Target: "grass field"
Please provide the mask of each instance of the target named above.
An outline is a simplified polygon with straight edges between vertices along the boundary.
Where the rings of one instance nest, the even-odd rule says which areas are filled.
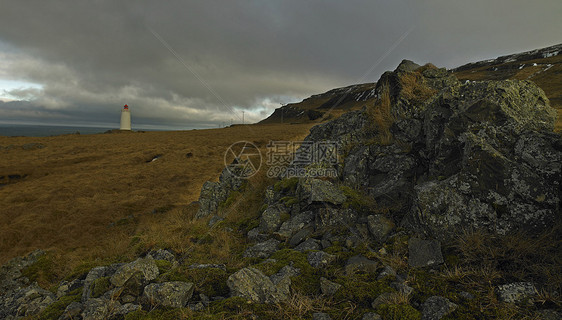
[[[99,261],[134,254],[130,249],[140,232],[149,239],[173,237],[172,230],[163,226],[170,223],[169,216],[189,220],[197,206],[189,204],[198,199],[200,189],[205,181],[217,179],[224,166],[224,153],[232,143],[242,140],[253,142],[261,148],[263,156],[269,140],[301,140],[307,135],[311,124],[285,125],[238,126],[220,129],[167,132],[142,132],[86,135],[69,135],[39,138],[27,137],[0,137],[0,146],[14,146],[8,149],[0,149],[0,183],[7,183],[0,186],[0,264],[37,248],[48,250],[61,259],[71,268],[87,261]],[[24,150],[21,146],[31,143],[41,143],[44,147]]]

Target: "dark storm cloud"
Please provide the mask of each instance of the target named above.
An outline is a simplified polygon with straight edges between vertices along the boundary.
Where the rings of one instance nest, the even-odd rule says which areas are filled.
[[[115,109],[126,103],[132,106],[134,115],[146,123],[175,124],[214,124],[239,118],[241,110],[246,110],[246,118],[257,122],[279,105],[336,87],[354,83],[375,81],[383,71],[394,68],[403,58],[450,67],[472,61],[549,45],[561,42],[559,34],[562,24],[558,16],[562,9],[560,1],[407,1],[230,1],[0,1],[0,79],[28,81],[43,86],[38,88],[11,90],[8,95],[24,100],[19,106],[0,104],[0,119],[24,119],[72,121],[115,122]],[[374,65],[392,45],[398,45],[380,64]],[[163,40],[176,53],[177,57],[164,45]]]

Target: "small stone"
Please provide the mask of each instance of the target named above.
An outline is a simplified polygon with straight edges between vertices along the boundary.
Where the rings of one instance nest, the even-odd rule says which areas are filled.
[[[311,252],[307,255],[307,259],[309,263],[312,267],[317,268],[324,267],[334,262],[337,256],[329,254],[323,251],[318,251],[316,252]]]
[[[385,293],[382,293],[378,296],[374,300],[371,304],[372,309],[376,309],[379,305],[386,304],[392,296],[392,293],[388,292],[383,292]]]
[[[331,281],[323,277],[320,280],[320,285],[322,294],[326,296],[331,296],[335,294],[342,286],[342,285]]]
[[[392,267],[388,266],[384,266],[383,270],[380,272],[377,278],[377,280],[380,280],[386,277],[391,276],[389,277],[394,277],[396,276],[396,272]]]
[[[414,289],[403,282],[396,281],[391,283],[391,286],[399,292],[407,296],[411,294],[412,293]]]
[[[425,240],[418,238],[411,238],[408,243],[409,256],[408,260],[408,264],[412,267],[425,267],[438,265],[444,263],[443,257],[441,251],[441,245],[439,241],[435,240]]]
[[[243,254],[243,257],[252,258],[267,258],[277,250],[280,241],[274,239],[270,239],[259,243],[251,247],[247,248]]]
[[[63,314],[59,319],[64,320],[77,319],[79,316],[83,309],[83,305],[81,303],[77,302],[71,302],[66,308]]]
[[[459,296],[466,300],[471,300],[475,298],[471,293],[465,291],[461,291],[459,294]]]
[[[438,320],[447,315],[453,312],[458,306],[447,299],[443,297],[439,296],[432,296],[427,299],[424,303],[422,307],[422,320]]]
[[[522,303],[533,296],[537,293],[536,289],[532,283],[528,282],[519,282],[517,283],[512,283],[498,286],[496,289],[496,292],[500,301],[511,303]]]
[[[307,236],[310,235],[311,231],[309,228],[306,228],[299,231],[292,236],[289,241],[289,244],[291,247],[295,247],[296,246],[306,239]]]
[[[376,313],[370,312],[363,314],[362,320],[380,320],[382,319],[380,315]]]
[[[300,252],[304,252],[314,250],[322,250],[321,246],[320,241],[310,238],[300,244],[296,247],[293,249]]]
[[[383,242],[388,236],[392,230],[395,226],[391,220],[380,214],[372,215],[367,217],[367,223],[369,231],[376,241]]]
[[[370,273],[375,273],[378,267],[378,263],[365,257],[361,255],[357,255],[348,259],[345,268],[346,274],[351,274],[359,272]]]
[[[331,317],[326,313],[320,313],[318,312],[313,314],[313,320],[331,320]]]

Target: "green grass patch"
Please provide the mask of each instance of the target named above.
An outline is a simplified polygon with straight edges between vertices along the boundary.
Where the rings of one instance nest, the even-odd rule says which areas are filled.
[[[74,302],[80,302],[82,294],[82,288],[74,290],[59,299],[50,305],[44,310],[41,313],[38,318],[40,320],[57,320],[64,312],[67,306]]]

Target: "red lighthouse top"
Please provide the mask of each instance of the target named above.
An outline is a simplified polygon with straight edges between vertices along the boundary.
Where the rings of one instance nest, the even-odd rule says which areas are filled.
[[[124,105],[124,109],[127,110],[128,110],[128,105],[126,105],[128,104]]]

